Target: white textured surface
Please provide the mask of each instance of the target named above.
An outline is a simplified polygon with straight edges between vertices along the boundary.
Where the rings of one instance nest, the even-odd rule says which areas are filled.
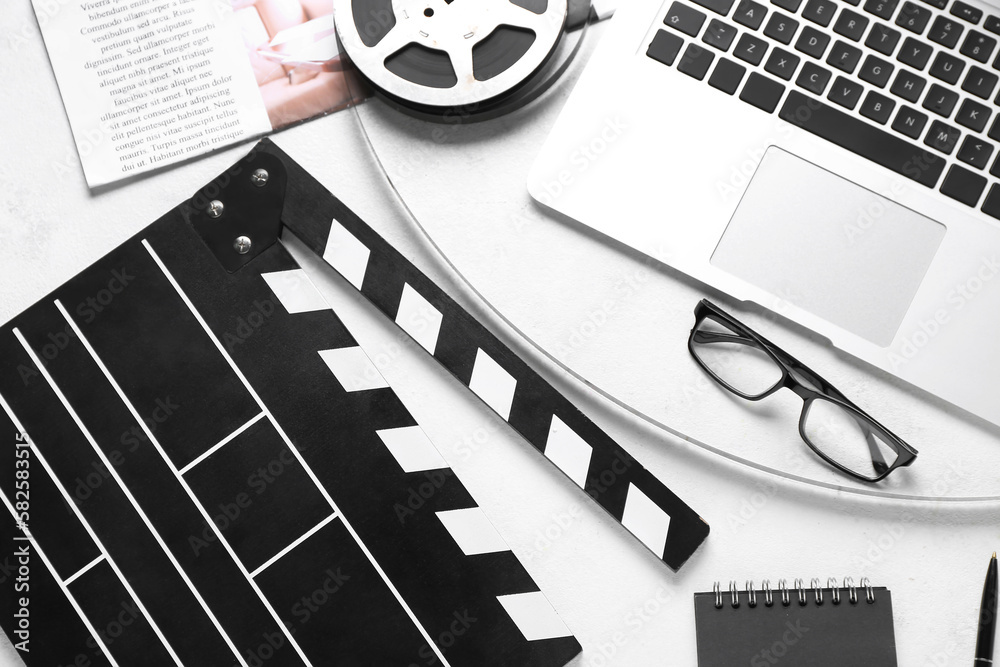
[[[953,505],[869,499],[791,483],[744,468],[654,430],[600,401],[560,373],[548,373],[571,399],[712,524],[710,539],[678,574],[673,574],[583,495],[577,486],[521,440],[415,345],[400,345],[400,333],[294,243],[293,251],[369,353],[388,362],[379,367],[477,500],[585,648],[573,666],[692,667],[695,663],[692,593],[729,579],[864,576],[893,590],[898,652],[901,666],[970,665],[980,593],[988,555],[1000,544],[1000,504]],[[745,406],[717,390],[693,367],[684,345],[694,304],[705,288],[601,242],[575,226],[545,218],[528,202],[523,185],[530,161],[569,88],[563,85],[529,111],[498,124],[449,129],[434,151],[422,150],[429,142],[411,141],[387,158],[398,173],[409,169],[414,205],[464,272],[516,322],[574,368],[682,429],[732,451],[773,458],[814,477],[828,474],[802,448],[794,431],[796,398],[777,395],[767,404]],[[247,152],[242,146],[96,195],[85,188],[58,94],[29,4],[19,0],[7,6],[0,49],[5,127],[0,133],[0,321],[9,319],[168,210]],[[1000,443],[997,430],[834,354],[809,336],[757,317],[748,320],[813,366],[922,451],[917,464],[953,453],[958,469],[939,466],[940,491],[998,485],[997,464],[976,465],[961,458],[966,442]],[[456,296],[460,293],[407,223],[397,216],[349,114],[339,114],[280,133],[275,141],[416,263]],[[494,175],[490,191],[469,179],[486,168]],[[5,645],[0,662],[18,664],[12,650]],[[386,130],[400,131],[410,125],[400,121]],[[668,156],[651,156],[649,168]]]

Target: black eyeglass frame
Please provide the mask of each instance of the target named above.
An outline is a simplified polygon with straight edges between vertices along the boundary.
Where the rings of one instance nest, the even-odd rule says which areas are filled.
[[[803,408],[800,415],[798,429],[801,438],[819,457],[845,474],[865,482],[879,482],[897,468],[911,466],[918,452],[850,400],[830,383],[796,359],[706,299],[702,299],[695,308],[695,322],[688,341],[689,352],[701,368],[713,379],[727,390],[746,400],[759,401],[784,388],[790,389],[803,400]],[[886,465],[869,434],[866,438],[873,455],[873,465],[879,459],[886,468],[874,477],[862,475],[837,462],[810,441],[805,432],[805,421],[810,405],[818,399],[825,400],[841,407],[859,419],[898,454],[892,466]],[[782,372],[782,376],[773,386],[761,393],[752,395],[739,391],[714,372],[695,352],[695,336],[702,322],[710,317],[729,327],[746,338],[720,333],[712,335],[728,338],[730,342],[747,345],[754,344],[774,361]],[[818,391],[806,385],[797,378],[796,374],[815,385]]]

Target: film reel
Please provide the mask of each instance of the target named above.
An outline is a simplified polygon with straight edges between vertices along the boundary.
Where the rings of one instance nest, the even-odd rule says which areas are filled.
[[[334,10],[341,47],[376,93],[406,111],[437,120],[492,117],[511,110],[537,95],[548,74],[550,62],[566,31],[570,0],[334,0]]]

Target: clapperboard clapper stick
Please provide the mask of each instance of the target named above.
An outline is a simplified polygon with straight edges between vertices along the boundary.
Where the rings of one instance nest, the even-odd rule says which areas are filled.
[[[256,151],[277,157],[287,169],[289,184],[282,215],[284,225],[438,361],[530,443],[574,481],[604,509],[676,572],[710,533],[706,522],[507,346],[389,244],[306,171],[267,139],[259,143]]]

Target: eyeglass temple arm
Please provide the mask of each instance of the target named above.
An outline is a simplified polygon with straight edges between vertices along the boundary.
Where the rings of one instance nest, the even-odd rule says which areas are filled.
[[[780,358],[782,362],[829,394],[860,410],[851,401],[828,382],[807,368],[797,360],[773,345],[768,345],[769,350]],[[694,332],[694,341],[703,344],[724,342],[756,346],[760,344],[755,339],[734,333],[715,332],[698,330]],[[862,420],[854,418],[864,433],[870,452],[874,470],[880,474],[884,473],[889,467],[880,451],[874,434],[867,424]]]

